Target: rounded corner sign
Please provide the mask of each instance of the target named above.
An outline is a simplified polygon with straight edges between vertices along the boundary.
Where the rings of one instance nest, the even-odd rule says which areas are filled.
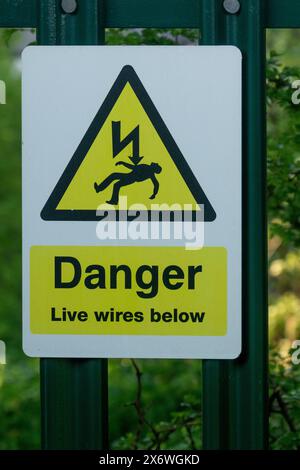
[[[31,356],[54,357],[104,357],[235,358],[241,350],[241,58],[233,48],[224,46],[194,47],[136,47],[41,46],[29,48],[23,59],[23,329],[24,350]]]

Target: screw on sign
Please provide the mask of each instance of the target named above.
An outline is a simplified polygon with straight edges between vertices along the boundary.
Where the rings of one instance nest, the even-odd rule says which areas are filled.
[[[67,14],[71,14],[75,12],[77,8],[77,1],[75,0],[62,0],[61,3],[62,10]]]
[[[232,14],[237,14],[240,10],[241,6],[239,1],[237,0],[224,0],[223,5],[227,13]]]

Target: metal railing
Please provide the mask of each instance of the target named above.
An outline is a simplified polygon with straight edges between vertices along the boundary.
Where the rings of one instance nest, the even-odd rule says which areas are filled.
[[[37,28],[38,44],[60,45],[83,45],[105,44],[105,28],[114,27],[122,28],[139,27],[166,28],[199,28],[201,35],[200,44],[229,44],[239,46],[243,55],[243,351],[241,357],[234,361],[205,360],[203,367],[203,444],[205,449],[266,449],[268,440],[267,295],[266,162],[265,63],[265,28],[291,28],[300,27],[300,0],[243,0],[226,2],[224,7],[224,0],[79,0],[72,2],[77,8],[71,13],[64,11],[61,0],[0,0],[0,27],[13,28]],[[102,449],[108,447],[107,360],[41,359],[42,446],[46,449]]]

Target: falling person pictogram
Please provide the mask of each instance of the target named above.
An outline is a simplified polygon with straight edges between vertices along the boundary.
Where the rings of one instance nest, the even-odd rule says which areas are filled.
[[[133,68],[128,65],[123,68],[91,124],[46,202],[41,212],[41,219],[46,220],[99,220],[104,218],[98,210],[100,204],[108,200],[111,207],[107,212],[111,211],[119,217],[121,196],[127,196],[129,206],[140,203],[145,207],[141,212],[151,221],[151,212],[154,211],[152,200],[171,206],[176,203],[193,207],[192,212],[196,217],[197,212],[196,207],[200,205],[205,206],[204,220],[208,222],[215,220],[216,214],[211,204],[189,165],[177,145],[143,85]],[[128,162],[123,169],[114,167],[119,160],[121,166]],[[148,161],[140,153],[141,142],[143,151],[147,155]],[[130,154],[124,151],[129,148],[133,149]],[[150,163],[151,154],[155,162]],[[135,184],[144,180],[146,184]],[[127,212],[128,221],[132,216]]]
[[[117,205],[119,200],[119,194],[122,187],[131,185],[132,184],[145,181],[149,179],[153,182],[153,192],[149,199],[155,199],[156,196],[159,190],[159,183],[155,175],[161,173],[162,167],[158,164],[153,162],[149,165],[150,164],[140,164],[134,165],[121,161],[116,163],[116,167],[122,165],[127,168],[131,170],[129,173],[114,172],[106,178],[100,183],[95,182],[94,185],[95,191],[98,193],[104,190],[108,187],[113,183],[114,183],[112,195],[110,200],[105,202],[113,205]]]

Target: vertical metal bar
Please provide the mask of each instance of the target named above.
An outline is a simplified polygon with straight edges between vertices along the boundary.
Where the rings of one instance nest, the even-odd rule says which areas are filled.
[[[226,361],[206,360],[202,362],[203,385],[203,447],[206,449],[224,449],[228,448],[228,432],[223,432],[229,427],[228,418],[228,373]],[[223,13],[222,1],[218,0],[202,0],[200,3],[201,7],[200,12],[200,44],[205,45],[217,45],[226,43],[225,15]]]
[[[200,0],[200,32],[201,36],[200,43],[203,45],[221,45],[226,43],[225,16],[223,13],[222,0]]]
[[[266,47],[265,36],[266,0],[243,0],[240,15],[229,23],[229,31],[233,33],[235,44],[240,47],[244,55],[243,76],[243,181],[244,188],[243,218],[243,353],[239,359],[229,365],[230,393],[232,397],[231,416],[231,443],[233,449],[263,449],[268,447],[268,327],[267,304],[267,236],[266,181],[266,97],[265,93],[266,73]]]
[[[267,236],[266,209],[266,145],[265,80],[265,0],[241,0],[241,11],[236,15],[231,15],[225,12],[222,0],[211,2],[202,0],[202,22],[206,23],[206,15],[211,24],[211,12],[204,7],[208,3],[214,3],[211,7],[218,18],[212,25],[222,25],[221,16],[225,17],[225,44],[232,44],[239,47],[243,54],[243,309],[243,353],[237,361],[203,361],[203,406],[204,410],[203,443],[205,449],[227,448],[232,449],[265,449],[268,444],[268,415],[267,411],[268,395],[267,383],[268,379],[267,359],[268,355],[267,314]],[[203,40],[212,44],[220,42],[214,37],[218,34],[219,29],[213,35],[204,29]],[[224,37],[223,25],[220,31]]]
[[[41,397],[42,419],[42,449],[47,450],[80,450],[103,449],[107,448],[107,361],[96,359],[41,359]]]
[[[41,359],[41,396],[42,418],[42,448],[47,449],[102,449],[107,448],[108,411],[107,376],[107,360],[91,359]],[[78,7],[72,15],[63,13],[60,0],[40,0],[38,14],[38,44],[44,44],[87,45],[104,43],[104,5],[103,0],[77,0]]]

